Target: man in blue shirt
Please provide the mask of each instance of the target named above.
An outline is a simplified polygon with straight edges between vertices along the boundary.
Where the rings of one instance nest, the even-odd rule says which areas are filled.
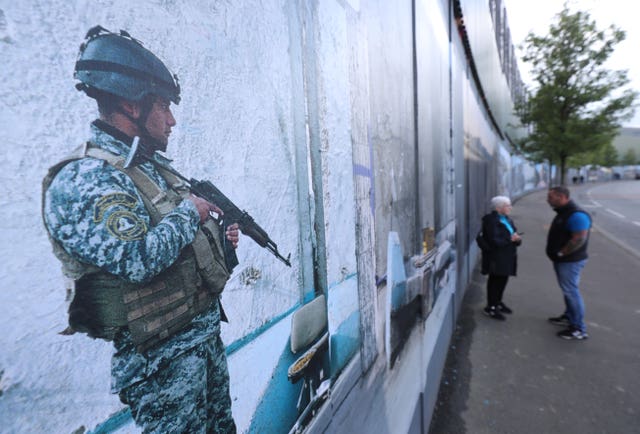
[[[568,327],[557,334],[559,337],[570,340],[583,340],[588,338],[584,321],[584,302],[579,290],[580,274],[586,264],[588,256],[587,249],[591,225],[591,218],[587,212],[579,208],[570,198],[570,192],[566,187],[559,186],[549,189],[547,201],[557,214],[551,224],[547,238],[546,255],[552,260],[557,279],[563,293],[565,304],[565,311],[561,316],[549,318],[550,323]]]

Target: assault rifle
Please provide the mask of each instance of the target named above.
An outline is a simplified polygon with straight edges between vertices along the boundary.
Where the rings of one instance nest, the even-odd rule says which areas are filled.
[[[171,167],[160,162],[153,158],[154,151],[146,148],[139,140],[139,137],[135,137],[132,144],[130,153],[125,161],[124,168],[134,167],[139,164],[146,161],[150,162],[158,167],[168,171],[182,180],[188,183],[188,188],[193,194],[218,206],[224,212],[224,220],[230,224],[234,223],[238,223],[241,231],[255,241],[260,246],[267,249],[280,260],[291,268],[290,253],[286,259],[279,252],[276,243],[272,240],[264,229],[260,227],[246,211],[240,209],[213,184],[209,181],[200,181],[192,178],[188,179]],[[233,253],[235,261],[235,252],[228,252]]]

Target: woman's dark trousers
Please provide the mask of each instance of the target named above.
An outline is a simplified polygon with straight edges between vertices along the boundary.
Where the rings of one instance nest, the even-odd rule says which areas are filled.
[[[489,307],[498,306],[502,301],[503,294],[507,284],[509,276],[501,276],[489,274],[487,282],[487,302]]]

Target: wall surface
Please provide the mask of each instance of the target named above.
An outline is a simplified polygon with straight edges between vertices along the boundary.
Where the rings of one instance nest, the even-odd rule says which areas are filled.
[[[0,122],[4,127],[0,165],[5,194],[0,195],[0,373],[0,415],[2,431],[68,433],[82,427],[93,432],[139,432],[116,396],[109,394],[111,344],[79,335],[58,335],[67,325],[64,283],[40,218],[41,181],[48,167],[88,138],[88,124],[98,115],[93,101],[74,89],[73,66],[86,31],[97,23],[113,31],[125,29],[168,64],[180,79],[183,101],[172,109],[177,120],[167,153],[178,170],[195,178],[211,180],[241,208],[246,209],[269,234],[285,256],[291,253],[291,269],[244,236],[238,249],[239,263],[222,296],[230,322],[221,327],[228,354],[233,412],[239,432],[287,432],[298,421],[314,432],[349,432],[367,425],[385,432],[424,432],[428,427],[448,345],[469,274],[478,256],[473,240],[481,216],[488,210],[488,199],[495,194],[519,195],[546,184],[548,169],[512,155],[504,132],[510,120],[511,95],[499,63],[492,30],[488,3],[424,0],[398,2],[345,0],[313,1],[298,0],[217,2],[186,0],[0,1]],[[317,416],[301,421],[297,404],[301,385],[287,380],[287,369],[299,356],[290,349],[292,315],[318,295],[325,295],[329,337],[322,373],[332,393],[317,400]],[[473,44],[465,44],[452,11],[455,4],[467,15]],[[434,239],[423,251],[423,230],[432,227]],[[482,70],[480,83],[472,73],[472,65]],[[473,47],[476,66],[464,46]]]
[[[82,425],[91,428],[122,407],[116,396],[109,395],[111,345],[79,335],[69,337],[56,334],[66,327],[66,304],[61,274],[49,247],[40,216],[40,182],[49,166],[88,138],[88,123],[98,115],[93,102],[74,89],[73,67],[80,43],[89,27],[99,24],[111,30],[126,29],[160,57],[179,76],[183,102],[173,110],[178,121],[167,152],[178,169],[194,177],[211,180],[267,230],[283,254],[293,253],[291,270],[245,237],[238,251],[240,262],[222,298],[231,324],[223,326],[223,338],[231,350],[232,371],[242,370],[231,387],[234,401],[249,405],[234,408],[240,427],[247,426],[282,351],[287,348],[288,331],[282,331],[262,355],[271,368],[259,370],[251,369],[253,354],[236,350],[247,346],[248,337],[259,335],[265,325],[274,324],[301,304],[307,285],[312,292],[312,280],[305,280],[302,271],[311,258],[302,260],[301,240],[312,238],[309,227],[299,215],[309,215],[309,191],[299,194],[299,179],[308,177],[307,154],[297,155],[298,146],[305,148],[305,117],[298,114],[306,110],[304,98],[296,98],[303,90],[303,77],[298,75],[303,54],[290,52],[292,44],[301,44],[301,25],[289,2],[229,4],[174,1],[147,1],[71,2],[67,1],[0,2],[2,106],[1,123],[9,127],[3,136],[1,170],[6,175],[6,195],[2,195],[2,271],[0,278],[2,305],[0,370],[2,374],[2,413],[16,415],[8,431],[67,432]],[[335,237],[354,239],[353,225],[334,225]],[[346,189],[334,198],[353,214],[351,191]],[[355,272],[352,248],[348,272]],[[330,131],[341,132],[344,128],[330,124]]]

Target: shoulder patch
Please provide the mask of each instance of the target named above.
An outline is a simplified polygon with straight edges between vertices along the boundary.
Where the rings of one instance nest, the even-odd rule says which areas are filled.
[[[147,227],[146,222],[134,213],[127,210],[117,210],[108,217],[106,224],[107,230],[114,236],[124,241],[130,241],[139,240],[143,238],[147,231]]]
[[[110,208],[114,206],[123,206],[127,208],[132,209],[136,206],[137,202],[136,198],[129,194],[120,192],[116,193],[112,193],[104,196],[96,203],[94,210],[94,222],[98,223],[103,220],[105,212]]]

